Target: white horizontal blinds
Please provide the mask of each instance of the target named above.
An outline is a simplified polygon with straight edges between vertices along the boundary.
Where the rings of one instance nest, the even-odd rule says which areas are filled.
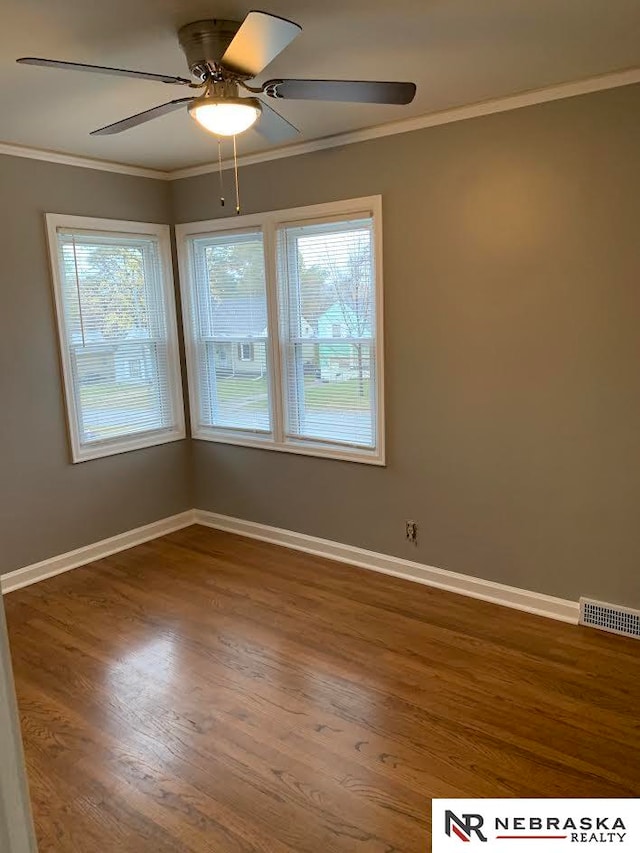
[[[278,228],[278,269],[280,293],[281,333],[284,365],[285,433],[288,439],[313,441],[369,448],[376,447],[376,411],[375,388],[376,353],[375,280],[372,217],[316,223],[285,225]]]
[[[79,447],[89,448],[104,442],[176,429],[178,417],[172,398],[168,346],[168,330],[160,247],[157,237],[82,231],[60,228],[57,232],[65,338],[70,369]]]
[[[260,229],[231,233],[227,232],[190,238],[192,325],[196,362],[198,393],[198,417],[200,426],[265,433],[271,432],[269,377],[268,324],[263,238]]]

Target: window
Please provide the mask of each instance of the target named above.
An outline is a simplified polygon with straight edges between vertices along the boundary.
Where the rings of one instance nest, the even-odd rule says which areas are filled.
[[[189,335],[193,342],[193,357],[190,361],[190,383],[193,387],[193,427],[196,432],[199,425],[214,430],[233,430],[240,434],[271,435],[272,425],[267,362],[269,358],[267,305],[263,237],[259,228],[223,233],[199,235],[189,241],[190,270],[185,274],[192,283]]]
[[[238,345],[238,358],[242,361],[254,361],[254,345],[252,344],[242,343]]]
[[[47,223],[73,462],[80,461],[180,439],[185,435],[168,227],[165,226],[47,214]]]
[[[129,372],[131,377],[138,379],[142,378],[142,359],[133,359],[129,361]]]
[[[193,433],[195,438],[373,463],[384,464],[382,361],[381,200],[377,197],[332,204],[177,226],[184,308]]]

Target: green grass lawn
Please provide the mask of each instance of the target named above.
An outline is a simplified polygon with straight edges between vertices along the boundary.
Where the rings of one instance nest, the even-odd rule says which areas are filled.
[[[248,400],[252,398],[257,398],[266,397],[267,391],[267,381],[265,377],[259,378],[239,377],[220,378],[217,379],[217,387],[219,399],[226,402]]]
[[[325,383],[311,378],[305,378],[305,401],[308,408],[321,409],[327,408],[351,410],[356,409],[368,409],[370,405],[370,381],[367,379],[363,381],[361,390],[359,381],[355,379],[342,382]],[[224,403],[242,402],[244,408],[266,408],[267,383],[266,378],[254,379],[243,377],[218,378],[217,388],[220,401]]]
[[[367,378],[360,383],[357,379],[338,382],[326,383],[317,380],[305,379],[305,402],[308,407],[320,409],[327,408],[352,410],[357,409],[368,409],[370,405],[370,382]]]
[[[83,407],[97,407],[105,409],[123,410],[133,412],[141,411],[153,405],[153,389],[146,385],[131,385],[112,383],[96,383],[91,385],[82,385],[80,389],[80,399]]]
[[[338,409],[351,410],[368,409],[370,405],[370,380],[364,380],[361,388],[358,380],[354,379],[341,382],[325,382],[307,377],[305,381],[305,404],[311,409]],[[80,391],[80,397],[83,408],[97,407],[106,410],[110,409],[134,413],[145,410],[154,404],[154,393],[152,388],[145,385],[136,385],[97,383],[92,385],[82,385]],[[251,410],[264,410],[267,406],[267,378],[230,377],[219,378],[217,384],[219,399],[222,404],[236,404]]]

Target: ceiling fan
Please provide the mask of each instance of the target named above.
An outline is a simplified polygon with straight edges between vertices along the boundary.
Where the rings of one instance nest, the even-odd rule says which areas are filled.
[[[336,101],[403,105],[412,102],[416,91],[415,83],[402,82],[287,79],[272,79],[255,88],[247,83],[260,74],[301,32],[301,26],[283,18],[259,11],[250,11],[243,22],[217,19],[197,21],[183,26],[177,33],[193,79],[152,73],[31,57],[19,58],[17,63],[144,79],[205,90],[200,95],[172,100],[93,131],[91,135],[107,135],[119,133],[186,106],[191,116],[205,129],[219,136],[234,136],[256,125],[256,130],[270,142],[279,143],[295,136],[300,131],[255,95],[265,95],[274,99]],[[240,90],[247,92],[249,96],[241,97]]]

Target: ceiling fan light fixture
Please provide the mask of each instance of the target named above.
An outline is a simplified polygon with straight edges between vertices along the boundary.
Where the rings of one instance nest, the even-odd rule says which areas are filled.
[[[21,57],[16,61],[23,64],[134,78],[203,89],[201,96],[177,98],[91,131],[91,136],[113,135],[134,128],[186,106],[194,119],[204,130],[219,137],[233,137],[246,131],[262,117],[256,129],[268,142],[281,143],[294,137],[300,132],[267,103],[253,97],[239,97],[241,91],[283,100],[331,101],[374,104],[405,105],[411,103],[416,93],[416,86],[413,82],[298,79],[281,78],[269,80],[255,88],[246,81],[255,81],[269,64],[300,34],[301,27],[287,19],[252,9],[241,22],[223,19],[199,20],[185,25],[178,31],[178,39],[187,59],[191,78],[37,57]]]
[[[233,136],[241,133],[253,126],[260,116],[261,112],[260,102],[254,98],[213,98],[208,95],[194,100],[188,108],[190,114],[200,126],[209,132],[219,136]]]

